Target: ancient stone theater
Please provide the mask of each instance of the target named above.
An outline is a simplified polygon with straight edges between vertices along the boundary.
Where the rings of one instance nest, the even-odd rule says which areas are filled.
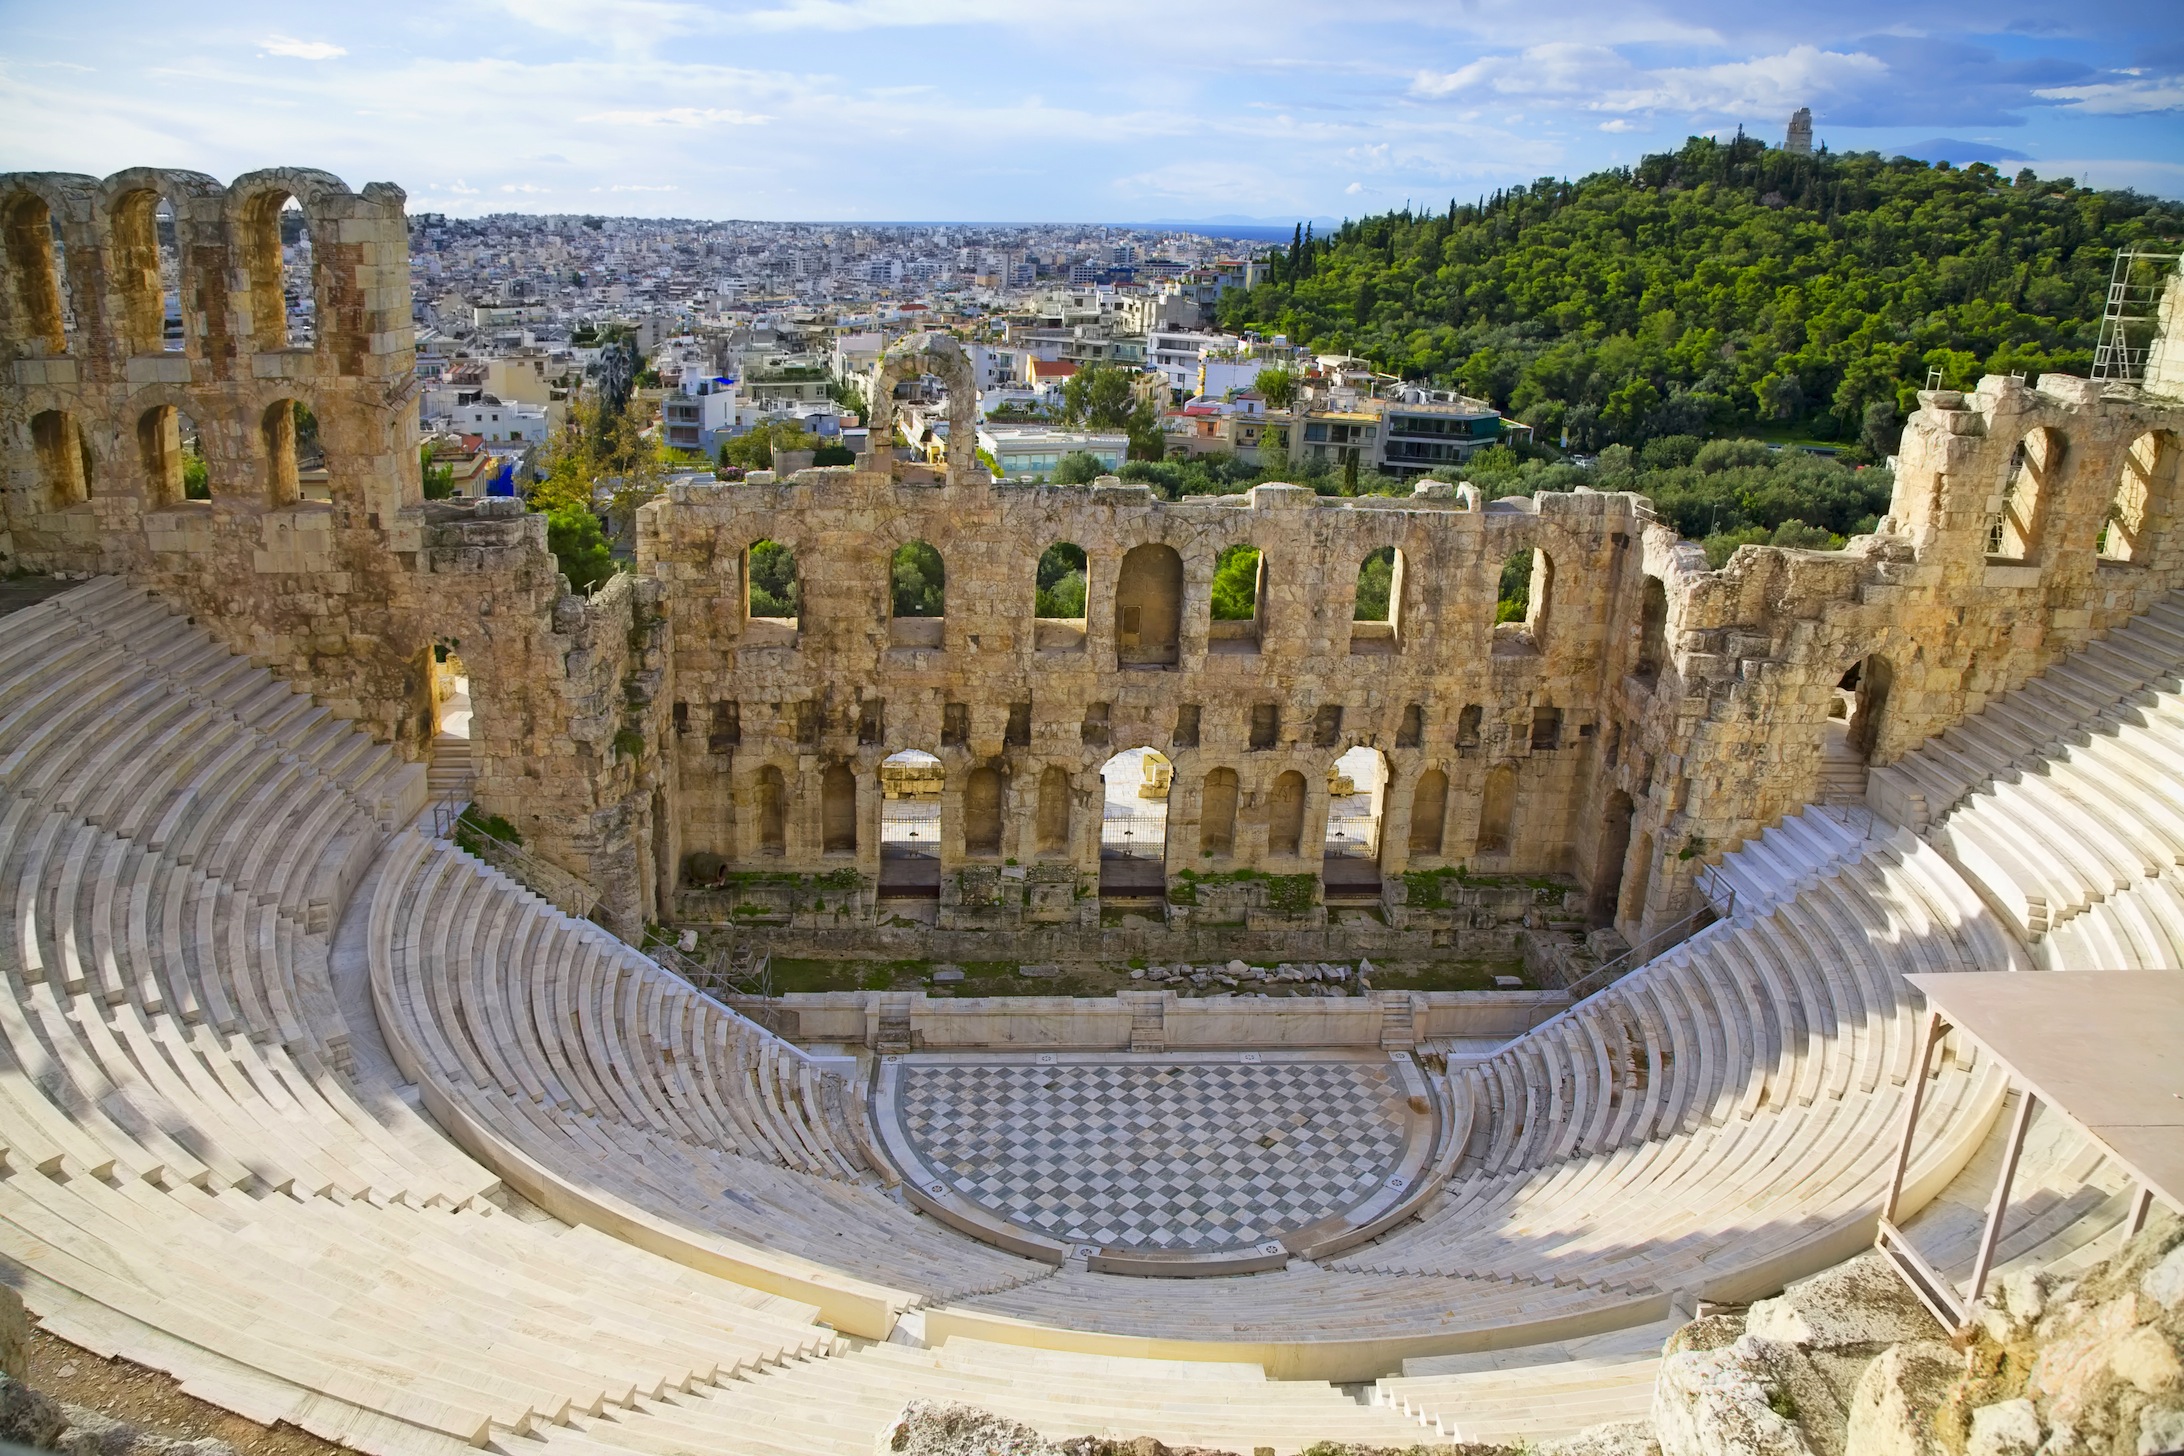
[[[1943,1343],[2014,1277],[2064,1278],[2173,1214],[2184,1178],[2015,1061],[1946,987],[2184,968],[2184,284],[2168,279],[2159,338],[2131,378],[2003,377],[1921,395],[1879,527],[1836,552],[1744,546],[1719,569],[1631,493],[1498,498],[1436,480],[1401,498],[1330,499],[1288,484],[1171,502],[1120,480],[1058,487],[995,481],[964,446],[929,466],[888,449],[898,386],[936,375],[966,443],[976,389],[956,340],[931,332],[895,342],[869,382],[874,448],[851,465],[674,483],[637,513],[632,569],[574,593],[520,500],[425,500],[403,192],[294,168],[237,177],[0,175],[0,435],[6,453],[0,565],[58,586],[0,625],[0,1272],[47,1333],[171,1378],[191,1397],[363,1452],[868,1452],[908,1401],[964,1402],[1039,1431],[1290,1452],[1319,1441],[1541,1443],[1601,1422],[1649,1420],[1680,1451],[1668,1366],[1709,1348],[1676,1331],[1858,1260],[1902,1269]],[[1100,996],[952,994],[948,983],[779,995],[690,950],[694,926],[745,972],[770,955],[1046,967],[1101,960],[1134,974]],[[1493,951],[1528,968],[1501,989],[1399,990],[1372,963]],[[283,322],[280,215],[293,201],[313,238],[314,334],[299,343]],[[1034,565],[1058,543],[1082,552],[1084,615],[1039,617]],[[752,612],[752,549],[794,557],[795,616]],[[1259,553],[1250,616],[1213,614],[1215,563],[1238,545]],[[1393,551],[1386,620],[1356,620],[1360,563]],[[1874,1346],[1835,1371],[1846,1411],[1895,1365]],[[925,607],[898,614],[893,564],[907,546],[926,564]],[[316,417],[324,488],[300,481],[295,405]],[[165,327],[160,234],[169,216],[181,329]],[[469,716],[458,754],[446,712],[458,663]],[[1122,759],[1148,811],[1108,811]],[[1497,609],[1511,556],[1528,580],[1519,615]]]

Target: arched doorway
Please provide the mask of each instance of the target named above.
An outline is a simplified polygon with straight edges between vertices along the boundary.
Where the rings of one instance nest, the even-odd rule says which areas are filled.
[[[1850,667],[1839,679],[1823,730],[1820,796],[1825,803],[1862,803],[1866,792],[1867,772],[1878,743],[1892,685],[1893,668],[1887,659],[1875,653]]]
[[[1164,897],[1168,803],[1173,777],[1172,763],[1152,748],[1132,748],[1116,754],[1101,766],[1102,808],[1100,863],[1100,893],[1102,898],[1157,899]]]
[[[881,762],[879,772],[882,793],[879,897],[938,899],[940,883],[939,847],[945,770],[938,756],[915,749],[897,752]]]
[[[1323,879],[1328,899],[1379,899],[1381,884],[1379,865],[1380,835],[1388,776],[1384,757],[1375,749],[1363,745],[1350,748],[1335,761],[1328,773],[1328,810],[1323,843]]]
[[[1628,793],[1618,790],[1610,796],[1603,819],[1599,850],[1595,859],[1588,909],[1590,922],[1595,928],[1614,924],[1617,913],[1634,812],[1634,802]]]

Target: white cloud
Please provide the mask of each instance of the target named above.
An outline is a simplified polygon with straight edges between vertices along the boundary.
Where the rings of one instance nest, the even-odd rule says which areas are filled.
[[[1345,195],[1360,195],[1365,190],[1360,182],[1353,181],[1344,189]]]
[[[702,108],[686,106],[653,110],[623,110],[599,112],[577,118],[580,123],[628,126],[664,126],[687,127],[705,125],[761,125],[774,120],[771,116],[725,108]]]
[[[1641,68],[1610,47],[1581,42],[1551,42],[1515,54],[1484,57],[1449,73],[1421,72],[1413,79],[1412,94],[1425,98],[1489,96],[1563,102],[1584,110],[1626,112],[1669,111],[1690,114],[1767,114],[1873,86],[1889,79],[1887,63],[1862,52],[1826,51],[1807,43],[1776,54],[1700,67]]]
[[[1634,132],[1639,128],[1632,122],[1626,118],[1618,118],[1599,124],[1598,129],[1603,132],[1618,134]]]
[[[260,42],[264,52],[271,55],[313,61],[321,61],[336,58],[348,54],[346,47],[324,41],[308,41],[274,34]]]
[[[2100,115],[2138,115],[2184,109],[2184,77],[2142,78],[2135,76],[2132,80],[2039,90],[2035,94],[2044,99],[2062,103],[2070,109]]]

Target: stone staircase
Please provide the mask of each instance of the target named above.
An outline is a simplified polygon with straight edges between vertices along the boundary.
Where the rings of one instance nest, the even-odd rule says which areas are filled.
[[[474,776],[471,742],[468,737],[442,732],[434,736],[427,780],[428,794],[433,802],[441,802],[451,798],[467,801]]]

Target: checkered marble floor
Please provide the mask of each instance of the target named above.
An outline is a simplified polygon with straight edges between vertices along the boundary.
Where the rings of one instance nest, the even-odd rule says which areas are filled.
[[[912,1147],[961,1195],[1015,1226],[1050,1237],[1123,1249],[1204,1252],[1252,1245],[1356,1207],[1380,1188],[1402,1158],[1405,1139],[1404,1096],[1386,1061],[1213,1058],[1072,1060],[1026,1057],[911,1061],[902,1068],[898,1119]]]

